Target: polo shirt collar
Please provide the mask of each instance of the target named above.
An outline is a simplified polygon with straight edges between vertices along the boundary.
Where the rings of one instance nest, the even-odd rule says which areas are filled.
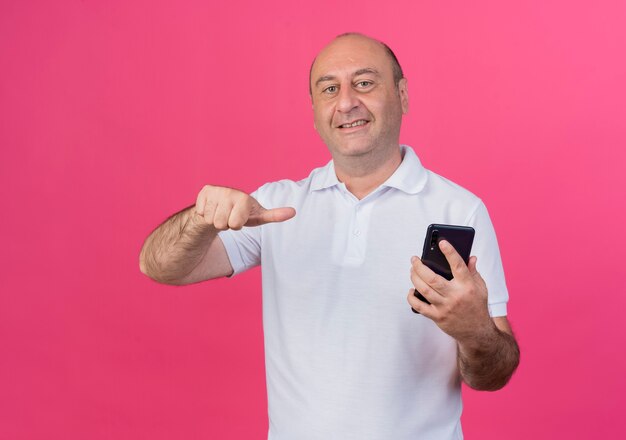
[[[400,165],[396,170],[381,186],[396,188],[408,194],[415,194],[421,191],[425,186],[427,179],[427,171],[422,165],[419,159],[412,148],[406,145],[401,145],[403,159]]]
[[[403,159],[400,165],[396,170],[381,186],[395,188],[409,194],[415,194],[421,191],[426,184],[427,176],[427,172],[412,148],[405,145],[400,145]],[[333,161],[331,160],[327,165],[317,170],[312,175],[310,190],[314,191],[329,188],[341,184],[336,175]]]
[[[338,179],[336,175],[334,166],[334,162],[331,160],[327,165],[321,168],[314,170],[311,178],[310,191],[320,190],[332,187],[341,183]]]

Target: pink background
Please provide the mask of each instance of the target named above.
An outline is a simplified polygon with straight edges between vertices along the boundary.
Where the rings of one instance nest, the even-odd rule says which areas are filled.
[[[157,285],[138,271],[138,253],[145,236],[168,215],[192,203],[203,183],[222,184],[251,191],[264,182],[281,178],[301,179],[330,156],[314,131],[307,87],[308,67],[317,50],[336,34],[356,29],[387,41],[399,56],[409,80],[411,109],[404,122],[402,141],[414,146],[426,166],[474,191],[486,201],[499,236],[510,291],[509,316],[522,346],[522,365],[507,388],[494,394],[465,390],[464,426],[467,439],[616,438],[626,433],[624,397],[626,393],[624,243],[624,209],[626,126],[626,3],[619,1],[583,2],[536,0],[521,2],[484,1],[310,2],[258,2],[88,1],[3,1],[0,5],[0,240],[0,439],[264,439],[267,427],[258,269],[235,278],[182,288]]]

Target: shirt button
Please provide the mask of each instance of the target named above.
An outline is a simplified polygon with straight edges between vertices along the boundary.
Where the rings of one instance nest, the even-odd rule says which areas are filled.
[[[362,233],[361,232],[359,229],[355,229],[354,231],[354,235],[357,236],[358,236]]]

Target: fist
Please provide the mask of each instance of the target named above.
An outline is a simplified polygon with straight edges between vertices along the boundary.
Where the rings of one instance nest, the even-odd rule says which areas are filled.
[[[286,207],[271,209],[267,209],[260,205],[257,200],[246,193],[235,189],[217,186],[205,185],[199,193],[196,201],[195,212],[203,218],[204,222],[218,230],[225,230],[229,229],[238,230],[245,226],[257,226],[273,222],[282,222],[294,217],[296,213],[294,208]]]

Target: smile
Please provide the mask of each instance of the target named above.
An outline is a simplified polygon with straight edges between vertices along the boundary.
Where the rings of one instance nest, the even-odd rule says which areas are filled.
[[[350,128],[364,125],[368,123],[368,121],[362,119],[353,122],[340,125],[339,128]]]

